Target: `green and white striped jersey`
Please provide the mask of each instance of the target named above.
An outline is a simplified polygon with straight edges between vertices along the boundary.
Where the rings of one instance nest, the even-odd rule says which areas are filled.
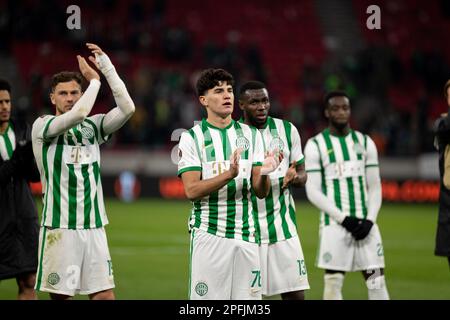
[[[215,127],[203,119],[201,123],[196,125],[188,131],[182,134],[179,145],[179,151],[178,176],[187,171],[201,171],[201,179],[210,179],[229,169],[230,163],[230,157],[237,148],[243,148],[239,165],[239,175],[222,188],[197,201],[193,201],[193,207],[190,218],[189,228],[195,227],[215,235],[222,237],[240,239],[250,242],[259,242],[259,235],[256,228],[255,218],[253,215],[250,191],[252,167],[262,165],[264,158],[264,151],[261,133],[256,129],[232,120],[231,124],[223,129]]]
[[[289,189],[281,190],[283,183],[283,179],[291,163],[294,161],[298,164],[304,163],[304,157],[302,151],[300,136],[296,127],[290,122],[276,118],[268,117],[265,128],[259,130],[262,134],[266,151],[273,151],[276,149],[283,152],[284,158],[277,169],[269,175],[271,186],[269,194],[265,199],[259,199],[252,192],[252,197],[253,209],[258,217],[258,226],[260,230],[261,238],[261,243],[273,243],[289,239],[297,234],[295,203],[291,193]]]
[[[109,136],[105,136],[102,127],[104,114],[98,114],[87,118],[81,123],[57,137],[47,138],[46,133],[50,124],[56,117],[48,115],[39,118],[33,123],[32,134],[33,150],[41,177],[43,192],[42,226],[70,229],[88,229],[102,227],[108,223],[104,204],[102,187],[100,175],[100,150],[99,145],[108,140]]]
[[[11,122],[9,122],[6,131],[2,134],[0,134],[0,154],[1,158],[5,161],[11,159],[13,152],[15,149],[16,145],[16,141],[14,131]]]
[[[322,181],[322,190],[329,200],[346,215],[362,218],[367,217],[367,201],[366,168],[373,166],[378,166],[378,157],[376,147],[372,139],[366,135],[354,130],[350,130],[350,133],[345,136],[336,136],[331,134],[328,128],[317,135],[309,139],[305,147],[305,165],[307,173],[316,172],[321,173]],[[321,226],[325,225],[336,224],[337,222],[330,218],[325,212],[321,212]]]

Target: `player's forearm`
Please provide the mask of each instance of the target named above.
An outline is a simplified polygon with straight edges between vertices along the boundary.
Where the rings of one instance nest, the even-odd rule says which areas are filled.
[[[368,210],[367,219],[368,219],[375,223],[382,203],[382,189],[379,172],[379,167],[370,167],[366,169],[366,175],[368,194]]]
[[[304,187],[307,181],[307,174],[305,171],[301,171],[296,173],[299,174],[295,177],[291,184],[292,185],[295,187]]]
[[[98,92],[100,88],[100,81],[96,79],[92,79],[87,89],[77,102],[75,104],[71,110],[59,116],[55,117],[48,127],[45,138],[52,137],[56,137],[85,120],[91,111],[96,99]]]
[[[199,180],[191,183],[189,185],[185,185],[185,192],[188,199],[192,201],[200,200],[202,198],[211,194],[212,193],[217,191],[223,187],[234,178],[229,171],[227,171],[213,178],[203,180]]]
[[[321,177],[316,172],[310,175],[306,184],[306,194],[309,201],[318,208],[322,211],[326,213],[333,219],[339,223],[342,223],[346,215],[338,208],[334,205],[332,201],[322,192],[321,187]]]
[[[252,186],[256,196],[261,199],[267,197],[270,191],[270,179],[268,175],[262,175],[259,173],[255,173],[257,174],[252,174]]]

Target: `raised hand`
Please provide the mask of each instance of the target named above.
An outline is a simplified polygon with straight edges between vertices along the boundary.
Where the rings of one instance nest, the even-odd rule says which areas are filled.
[[[77,54],[77,58],[79,66],[80,71],[84,78],[89,82],[93,79],[101,80],[99,75],[87,62],[82,56],[78,55]]]
[[[267,175],[273,172],[278,166],[283,159],[284,158],[283,153],[279,152],[276,149],[275,151],[269,152],[267,153],[262,166],[261,171],[261,175]]]
[[[237,148],[233,153],[231,156],[230,161],[230,168],[229,170],[232,176],[232,178],[234,178],[239,175],[239,164],[240,156],[243,150],[242,148]]]
[[[113,68],[114,68],[109,58],[106,54],[98,45],[91,43],[86,43],[87,48],[92,52],[93,56],[89,56],[89,60],[96,65],[96,66],[103,74]]]
[[[286,189],[294,180],[298,178],[298,175],[296,167],[296,163],[294,160],[291,165],[288,169],[283,180],[282,189]]]

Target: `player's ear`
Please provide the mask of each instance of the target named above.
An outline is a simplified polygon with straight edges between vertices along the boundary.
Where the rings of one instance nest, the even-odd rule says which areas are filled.
[[[55,99],[55,95],[54,92],[51,92],[50,95],[50,99],[52,104],[55,105],[56,105]]]
[[[243,112],[244,110],[244,101],[240,99],[238,101],[239,107]]]
[[[325,108],[324,113],[325,116],[328,120],[329,118],[329,112],[328,108]]]
[[[207,107],[207,101],[205,96],[203,95],[201,96],[199,96],[199,100],[200,102],[203,106]]]

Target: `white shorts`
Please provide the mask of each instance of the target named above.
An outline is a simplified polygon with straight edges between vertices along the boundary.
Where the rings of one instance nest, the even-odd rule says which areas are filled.
[[[189,299],[194,300],[253,300],[262,299],[261,292],[261,274],[258,250],[258,244],[235,239],[225,238],[213,235],[197,228],[193,228],[191,232],[190,251],[190,290]]]
[[[381,237],[378,226],[374,224],[366,238],[362,240],[356,241],[348,231],[340,225],[332,225],[321,227],[319,234],[320,239],[319,244],[319,249],[316,262],[317,267],[324,269],[340,271],[357,271],[377,269],[385,267],[383,249]]]
[[[297,235],[289,239],[271,244],[265,243],[261,244],[259,248],[261,264],[262,288],[262,294],[268,296],[295,291],[310,289],[308,280],[306,266],[299,238]]]
[[[109,289],[114,288],[114,280],[111,259],[107,243],[106,234],[104,228],[80,230],[62,229],[54,229],[46,227],[41,227],[39,241],[39,261],[35,289],[41,291],[71,296],[78,294],[83,294],[87,295]]]

